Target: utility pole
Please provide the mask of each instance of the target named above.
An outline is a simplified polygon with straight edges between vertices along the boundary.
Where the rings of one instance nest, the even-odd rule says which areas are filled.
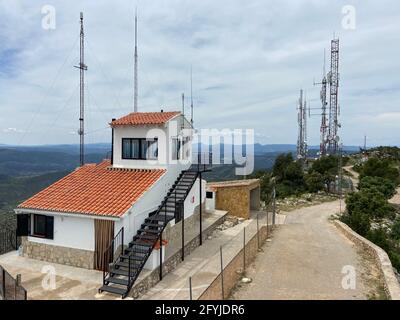
[[[340,213],[341,215],[342,207],[342,181],[343,177],[342,160],[343,146],[344,145],[340,144],[339,149],[339,173],[339,178],[338,187],[340,202],[339,200],[340,206]]]
[[[134,58],[134,112],[138,112],[138,55],[137,36],[137,9],[136,7],[135,16],[135,39]]]
[[[80,61],[79,66],[74,66],[80,70],[80,118],[79,116],[80,127],[78,133],[80,137],[80,166],[83,166],[85,161],[84,156],[84,99],[84,74],[87,69],[87,67],[84,62],[84,35],[83,18],[83,14],[81,11],[80,16],[80,27],[81,25],[80,32]]]

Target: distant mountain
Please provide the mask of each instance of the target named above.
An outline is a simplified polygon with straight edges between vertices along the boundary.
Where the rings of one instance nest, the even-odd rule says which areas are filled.
[[[58,147],[50,148],[46,147],[42,148],[28,147],[0,147],[0,175],[13,176],[30,176],[59,171],[70,171],[76,168],[79,164],[79,155],[70,148],[62,148]],[[100,153],[92,153],[88,151],[85,158],[87,163],[98,163],[107,157],[107,153],[103,151]]]
[[[0,145],[0,148],[22,151],[32,151],[49,152],[59,152],[71,154],[79,154],[79,144],[61,144],[59,145],[40,145],[24,146],[4,145]],[[93,144],[85,144],[85,153],[90,154],[95,153],[107,155],[111,150],[111,144],[107,143],[97,143]]]

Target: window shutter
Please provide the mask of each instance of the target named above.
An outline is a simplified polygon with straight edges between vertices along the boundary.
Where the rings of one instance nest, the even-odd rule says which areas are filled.
[[[46,216],[46,238],[49,239],[54,239],[54,217],[50,216]]]
[[[29,223],[30,215],[28,214],[18,214],[17,217],[17,236],[28,236],[29,234]]]

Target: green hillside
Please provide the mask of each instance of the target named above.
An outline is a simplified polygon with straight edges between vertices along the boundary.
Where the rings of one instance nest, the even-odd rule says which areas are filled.
[[[4,227],[5,224],[12,225],[15,223],[15,216],[13,213],[13,209],[22,201],[28,198],[39,191],[68,174],[68,171],[60,171],[29,177],[13,177],[2,175],[0,175],[0,227]]]

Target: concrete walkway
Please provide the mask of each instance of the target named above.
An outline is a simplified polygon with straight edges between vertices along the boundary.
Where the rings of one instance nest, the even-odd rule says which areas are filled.
[[[271,242],[267,242],[262,253],[258,255],[255,261],[247,270],[247,276],[254,280],[249,284],[244,284],[232,294],[233,299],[361,299],[366,299],[375,294],[379,295],[381,290],[378,270],[371,258],[362,253],[357,251],[354,244],[342,235],[328,219],[331,215],[339,212],[339,200],[310,207],[303,208],[287,213],[285,225],[280,226],[274,231]],[[346,289],[342,288],[343,273],[345,266],[353,266],[356,273],[356,289]]]
[[[214,280],[220,272],[220,247],[223,246],[223,254],[224,264],[228,263],[241,249],[243,245],[243,229],[246,228],[246,238],[250,239],[257,231],[256,212],[252,212],[253,218],[245,221],[235,226],[222,231],[217,230],[213,233],[212,237],[205,242],[204,245],[198,248],[190,255],[185,258],[185,261],[178,265],[178,267],[170,273],[166,275],[162,281],[152,288],[144,295],[138,298],[145,300],[188,300],[190,296],[189,289],[189,277],[192,277],[192,287],[193,299],[197,299],[201,294]],[[265,213],[259,221],[259,226],[267,225]],[[283,217],[278,217],[277,221],[283,220]],[[271,215],[269,215],[269,223],[271,223]]]
[[[99,271],[90,270],[36,260],[17,255],[17,250],[0,256],[0,264],[14,277],[18,274],[22,274],[22,285],[27,291],[28,299],[39,300],[71,300],[114,299],[118,298],[115,296],[107,296],[101,297],[97,294],[99,286],[102,282],[103,273]],[[52,282],[53,274],[55,275],[54,282]]]

